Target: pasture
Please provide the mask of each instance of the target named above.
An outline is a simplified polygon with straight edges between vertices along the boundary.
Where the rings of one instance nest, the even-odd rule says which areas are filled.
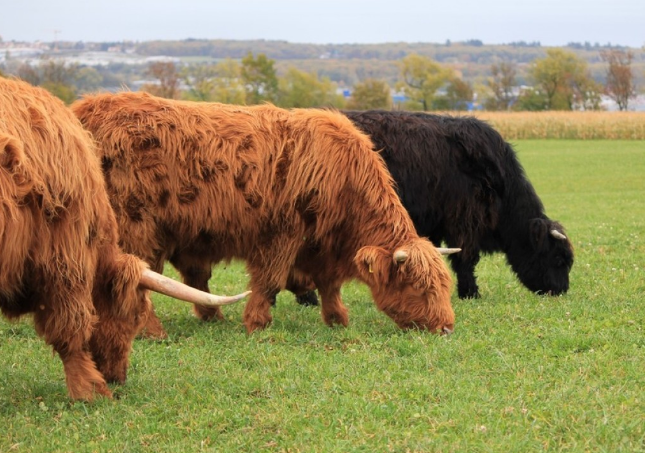
[[[445,338],[418,331],[400,331],[390,319],[376,310],[366,286],[354,282],[343,287],[343,298],[350,311],[350,327],[329,329],[322,323],[318,309],[298,306],[290,293],[282,292],[273,311],[273,325],[248,337],[241,321],[242,305],[224,308],[226,322],[204,324],[193,317],[187,305],[159,297],[156,301],[157,312],[170,336],[166,341],[136,340],[127,385],[111,387],[118,399],[85,403],[68,401],[61,362],[37,336],[29,319],[14,324],[0,319],[0,452],[247,451],[264,452],[603,451],[645,451],[645,202],[645,146],[642,141],[516,140],[512,142],[549,216],[563,223],[576,251],[569,294],[555,298],[535,296],[519,284],[500,255],[483,258],[477,269],[481,300],[452,300],[457,317],[455,334]],[[217,293],[233,293],[245,290],[246,276],[240,263],[218,267],[210,285]]]

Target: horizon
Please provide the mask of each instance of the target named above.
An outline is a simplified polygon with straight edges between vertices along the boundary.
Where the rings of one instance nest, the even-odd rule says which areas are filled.
[[[387,0],[328,0],[324,3],[313,3],[296,0],[239,0],[233,4],[217,1],[189,0],[180,4],[171,0],[155,0],[96,2],[81,0],[62,0],[55,2],[40,0],[24,0],[4,6],[0,18],[0,36],[4,41],[45,42],[98,42],[212,40],[248,41],[252,40],[279,41],[295,44],[334,45],[405,43],[442,43],[478,40],[487,45],[502,45],[515,42],[538,43],[545,47],[563,47],[570,43],[584,43],[641,48],[645,45],[645,36],[640,31],[645,20],[645,8],[640,0],[544,0],[540,3],[520,4],[510,0],[499,0],[483,6],[478,0],[457,0],[437,6],[423,0],[401,0],[395,3]]]
[[[399,41],[377,42],[352,42],[324,43],[302,42],[290,41],[282,39],[238,39],[216,38],[201,38],[163,39],[133,40],[123,40],[119,41],[113,40],[102,41],[86,40],[66,40],[62,39],[52,40],[10,40],[4,39],[0,34],[0,43],[26,43],[31,44],[40,43],[44,44],[65,43],[104,44],[110,43],[117,44],[134,44],[150,42],[171,42],[204,41],[259,42],[269,42],[284,43],[290,45],[340,46],[357,46],[405,44],[425,44],[441,46],[445,46],[447,42],[421,41]],[[482,44],[476,46],[515,46],[520,47],[522,43],[527,47],[567,47],[573,44],[580,45],[588,45],[592,47],[607,48],[607,47],[616,48],[640,49],[645,50],[645,46],[634,47],[617,43],[605,43],[584,41],[571,41],[565,44],[557,45],[549,45],[536,41],[523,41],[523,40],[508,42],[492,43],[473,38],[466,40],[447,40],[452,45],[469,45],[469,41],[480,41]]]

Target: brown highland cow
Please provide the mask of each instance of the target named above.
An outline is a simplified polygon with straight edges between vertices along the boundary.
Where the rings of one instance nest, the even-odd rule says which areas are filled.
[[[124,249],[143,258],[157,271],[167,259],[180,270],[186,282],[205,286],[213,263],[238,258],[246,262],[253,292],[244,311],[244,322],[249,333],[270,323],[270,302],[292,276],[305,275],[312,278],[320,294],[323,320],[328,325],[348,323],[348,313],[340,298],[341,284],[356,277],[369,285],[376,305],[403,328],[417,327],[436,332],[451,332],[455,316],[450,303],[451,277],[439,252],[428,240],[420,238],[394,190],[389,173],[367,137],[339,112],[301,109],[289,111],[268,105],[248,108],[217,104],[166,100],[143,93],[126,93],[86,96],[71,108],[97,140],[110,198],[117,216]],[[195,307],[199,316],[206,318],[222,316],[214,310]],[[147,326],[162,333],[160,324]]]
[[[203,293],[150,271],[145,263],[133,255],[124,254],[118,246],[117,223],[109,202],[100,166],[91,138],[71,112],[62,102],[45,91],[22,82],[0,78],[0,311],[10,319],[32,312],[36,331],[62,358],[70,398],[92,400],[96,394],[112,396],[105,381],[125,382],[132,339],[146,321],[151,308],[148,288],[204,304],[233,302],[238,298],[220,298]]]

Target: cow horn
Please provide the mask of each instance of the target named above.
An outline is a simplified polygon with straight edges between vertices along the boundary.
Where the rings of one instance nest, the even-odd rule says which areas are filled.
[[[456,253],[461,252],[462,249],[460,248],[450,248],[436,247],[437,251],[442,255],[448,255]]]
[[[252,292],[250,291],[233,296],[219,296],[204,292],[167,277],[148,269],[144,269],[140,282],[140,286],[153,291],[185,301],[195,304],[214,307],[215,306],[228,305],[239,301]]]
[[[393,255],[394,261],[399,264],[405,262],[408,258],[408,253],[402,250],[396,250]]]
[[[555,238],[561,240],[566,240],[567,238],[566,236],[557,230],[555,229],[551,230],[550,229],[550,234]]]

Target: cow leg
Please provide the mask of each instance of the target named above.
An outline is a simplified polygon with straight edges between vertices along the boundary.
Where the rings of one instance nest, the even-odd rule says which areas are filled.
[[[451,266],[457,276],[457,283],[458,295],[460,299],[471,298],[479,298],[480,296],[475,275],[475,267],[479,259],[479,253],[475,254],[474,258],[466,259],[459,253],[450,255]]]
[[[179,269],[185,284],[195,288],[206,292],[210,292],[209,289],[208,282],[211,277],[211,266],[208,264],[200,267],[196,266],[190,266],[186,268]],[[204,321],[223,320],[224,317],[220,307],[209,307],[197,305],[193,305],[193,309],[195,316]]]
[[[89,341],[92,334],[92,327],[96,319],[91,309],[92,300],[90,294],[85,291],[81,291],[76,295],[70,295],[68,288],[66,292],[51,290],[55,294],[66,294],[70,297],[65,300],[56,300],[56,297],[47,304],[39,305],[39,309],[34,314],[34,323],[36,330],[44,339],[59,355],[63,363],[69,396],[73,399],[92,401],[97,393],[111,398],[112,396],[104,378],[95,365],[89,351]]]
[[[322,315],[323,320],[328,326],[332,326],[335,324],[339,324],[345,327],[348,325],[348,311],[342,302],[340,295],[340,285],[334,284],[327,285],[316,282],[321,299]]]
[[[206,258],[201,249],[197,251],[190,248],[178,251],[171,255],[169,259],[171,263],[180,273],[185,284],[205,292],[210,292],[208,284],[212,274],[212,267],[211,260],[215,258],[209,254]],[[204,321],[223,320],[224,318],[220,307],[208,307],[197,305],[193,305],[193,311],[196,317]]]
[[[131,349],[132,343],[137,332],[136,325],[132,323],[130,319],[124,320],[119,320],[110,313],[99,313],[99,321],[96,326],[90,342],[90,348],[97,367],[103,375],[107,382],[115,382],[121,384],[125,384],[126,380],[129,363],[129,356]]]
[[[146,338],[150,339],[159,340],[167,338],[167,334],[155,312],[154,307],[151,307],[150,312],[149,310],[147,320],[139,335],[142,338]]]
[[[243,314],[243,321],[249,334],[256,330],[263,329],[271,323],[272,319],[270,311],[273,302],[281,287],[278,281],[280,281],[280,272],[273,266],[269,263],[260,262],[252,263],[247,261],[247,269],[251,277],[250,284],[252,293],[250,295]],[[283,272],[285,281],[287,272]],[[272,271],[267,273],[267,269]]]
[[[63,362],[66,378],[66,382],[69,394],[72,399],[92,401],[96,393],[112,399],[112,394],[107,385],[102,375],[97,369],[88,352],[84,351],[65,351],[65,347],[54,345],[54,349],[58,352]]]
[[[270,313],[271,303],[278,291],[271,292],[271,295],[266,295],[262,288],[252,284],[251,288],[252,292],[246,305],[244,311],[243,318],[246,329],[249,334],[258,329],[263,329],[271,323],[272,317]]]

